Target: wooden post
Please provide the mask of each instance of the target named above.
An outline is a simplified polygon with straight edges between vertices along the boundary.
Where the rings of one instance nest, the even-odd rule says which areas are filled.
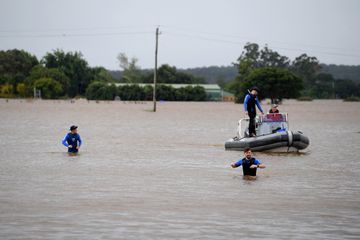
[[[154,74],[154,78],[153,95],[153,111],[156,112],[156,90],[157,74],[157,62],[158,46],[158,42],[159,28],[156,28],[156,38],[155,55],[155,63]]]

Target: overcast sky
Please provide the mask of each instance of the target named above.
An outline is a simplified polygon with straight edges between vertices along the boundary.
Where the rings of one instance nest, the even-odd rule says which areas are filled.
[[[354,0],[190,0],[0,0],[0,50],[6,50],[16,48],[25,50],[34,54],[40,59],[45,53],[58,48],[67,51],[81,51],[91,66],[102,66],[114,70],[119,69],[116,57],[120,52],[139,59],[139,65],[143,68],[152,68],[154,64],[155,30],[159,24],[162,33],[159,38],[159,64],[167,63],[182,68],[216,65],[229,65],[239,57],[246,42],[255,42],[263,46],[267,44],[272,49],[293,59],[303,53],[316,57],[324,63],[360,65],[360,1]]]

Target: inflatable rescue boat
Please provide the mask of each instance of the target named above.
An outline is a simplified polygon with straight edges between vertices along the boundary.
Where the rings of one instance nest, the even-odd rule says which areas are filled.
[[[285,113],[270,113],[256,118],[256,137],[249,137],[248,128],[249,119],[247,118],[239,120],[237,132],[237,136],[226,141],[225,146],[225,150],[238,150],[242,151],[249,146],[253,151],[263,151],[286,152],[296,152],[305,149],[310,144],[309,138],[300,131],[289,131],[288,115]]]

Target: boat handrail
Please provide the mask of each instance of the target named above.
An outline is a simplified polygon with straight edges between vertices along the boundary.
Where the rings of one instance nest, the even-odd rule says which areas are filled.
[[[270,124],[275,123],[273,124],[280,123],[285,123],[285,129],[289,129],[288,114],[289,113],[267,113],[269,114],[261,115],[257,115],[256,119],[256,123],[259,128],[264,124]],[[249,117],[244,117],[246,118],[243,118],[238,121],[237,136],[239,138],[243,138],[246,136],[245,132],[246,126],[243,122],[249,122]],[[258,132],[259,136],[268,134],[266,130],[265,133],[262,131]]]
[[[259,115],[258,117],[258,121],[259,123],[266,122],[288,122],[288,113],[268,113],[264,115]]]
[[[242,130],[242,125],[243,121],[247,121],[247,122],[251,119],[249,118],[243,118],[239,120],[238,123],[237,135],[239,135],[236,137],[241,138],[245,137],[243,133],[245,132],[243,131]]]

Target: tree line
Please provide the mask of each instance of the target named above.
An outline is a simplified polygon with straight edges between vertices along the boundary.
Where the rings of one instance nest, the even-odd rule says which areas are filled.
[[[65,52],[59,49],[46,53],[44,57],[39,60],[33,55],[23,50],[13,49],[5,51],[0,51],[0,97],[32,97],[34,88],[41,90],[42,97],[47,99],[66,98],[72,98],[78,96],[85,96],[89,99],[111,99],[117,96],[125,100],[150,100],[151,89],[136,86],[140,83],[153,83],[154,70],[143,70],[138,66],[136,58],[128,58],[123,52],[117,56],[121,70],[121,79],[115,79],[109,71],[102,67],[91,67],[80,52]],[[258,86],[261,90],[260,96],[264,98],[270,98],[274,101],[280,101],[284,98],[320,98],[318,99],[360,97],[360,84],[345,78],[338,78],[345,72],[339,67],[336,77],[329,73],[329,69],[319,62],[316,57],[303,54],[291,61],[288,57],[282,55],[266,46],[261,49],[257,43],[247,43],[237,61],[233,64],[237,74],[231,82],[227,80],[233,72],[229,75],[226,74],[228,67],[222,67],[220,72],[225,76],[216,80],[224,89],[234,93],[237,102],[241,102],[250,87],[254,85]],[[195,84],[206,83],[206,79],[190,73],[189,68],[185,71],[164,63],[157,71],[158,77],[158,83],[179,84]],[[198,89],[173,89],[168,86],[159,85],[157,99],[175,101],[204,100],[203,91]],[[127,87],[115,87],[111,84],[117,82],[125,83],[135,86]],[[204,69],[215,74],[216,66]],[[206,74],[200,69],[196,69],[196,74]],[[135,91],[140,91],[136,96]],[[193,94],[198,94],[197,98]],[[356,76],[355,72],[352,76]]]
[[[233,66],[223,67],[210,67],[187,69],[179,69],[165,65],[159,69],[160,82],[182,83],[186,82],[185,78],[179,78],[175,79],[168,76],[170,72],[175,71],[181,74],[193,76],[190,81],[198,83],[212,83],[216,82],[224,89],[235,94],[237,102],[241,102],[248,89],[253,85],[258,85],[262,90],[261,97],[266,98],[270,98],[274,101],[280,101],[284,98],[321,99],[360,97],[360,66],[341,66],[321,64],[316,57],[302,54],[292,61],[287,57],[282,55],[266,46],[261,49],[257,43],[247,43],[244,47],[243,51]],[[124,64],[121,72],[117,71],[109,71],[112,75],[126,82],[131,79],[136,82],[151,82],[153,77],[152,70],[147,69],[143,70],[136,65],[137,59],[132,58],[129,65]]]
[[[145,83],[149,83],[153,82],[153,71],[141,72],[140,67],[136,65],[137,60],[133,58],[129,60],[125,54],[120,54],[118,59],[124,73],[120,81],[116,81],[106,69],[102,67],[90,67],[88,63],[80,52],[65,52],[59,49],[47,53],[40,61],[33,55],[23,50],[13,49],[12,50],[0,51],[0,97],[32,97],[34,88],[41,90],[42,98],[48,99],[67,98],[86,96],[90,99],[105,99],[110,100],[114,98],[113,93],[119,94],[123,100],[146,100],[150,99],[148,89],[142,89],[137,86],[125,87],[118,87],[116,91],[111,83],[120,82],[131,84]],[[189,84],[204,83],[204,79],[199,78],[189,74],[178,72],[176,68],[165,64],[158,69],[158,83],[185,83]],[[164,86],[159,86],[159,99],[168,100],[179,100],[184,101],[195,100],[204,101],[203,91],[196,88],[174,89]],[[139,91],[138,95],[132,93],[136,90]],[[165,97],[166,93],[175,95]],[[95,94],[95,88],[99,88]],[[198,93],[198,97],[193,95]],[[124,93],[127,91],[131,93]]]
[[[233,65],[227,66],[217,66],[199,67],[183,69],[180,68],[176,71],[184,72],[204,80],[209,84],[216,84],[223,85],[235,79],[237,75],[237,67]],[[342,65],[328,64],[320,63],[320,67],[319,73],[327,73],[332,75],[336,79],[345,79],[354,81],[356,83],[360,83],[360,65],[355,66],[351,65]],[[109,73],[116,79],[121,79],[123,71],[117,70],[109,70]],[[141,69],[141,71],[145,73],[154,70],[146,69]]]
[[[244,98],[250,88],[255,85],[261,89],[261,98],[270,98],[272,102],[280,101],[285,98],[303,98],[310,99],[314,98],[319,99],[360,97],[360,85],[348,79],[335,79],[331,74],[327,73],[321,72],[322,66],[316,57],[305,54],[301,54],[292,61],[287,57],[282,55],[266,46],[261,49],[257,43],[247,43],[242,53],[234,65],[237,69],[238,73],[235,79],[224,86],[224,87],[235,94],[237,102],[241,102]]]
[[[177,71],[181,72],[186,73],[193,76],[199,80],[197,81],[200,81],[209,84],[217,84],[222,85],[226,83],[235,79],[236,75],[237,75],[237,71],[236,67],[232,66],[210,66],[208,67],[199,67],[183,69],[177,69]],[[121,80],[124,72],[119,70],[109,70],[109,73],[116,79],[117,79]],[[141,69],[140,71],[144,74],[146,74],[150,72],[153,72],[153,70],[147,69]]]
[[[94,80],[112,83],[113,79],[106,69],[102,67],[90,67],[80,52],[65,52],[61,50],[56,50],[45,55],[40,61],[33,55],[23,50],[13,49],[14,50],[0,51],[0,97],[32,97],[34,88],[41,90],[42,97],[47,98],[74,97],[80,95],[84,95],[87,87]]]
[[[98,100],[112,100],[116,99],[126,101],[148,101],[153,100],[153,86],[149,85],[141,86],[137,84],[129,84],[116,86],[115,84],[108,84],[101,82],[92,82],[87,89],[86,94],[87,99]],[[162,101],[204,101],[209,100],[204,88],[200,86],[188,86],[179,88],[175,88],[171,86],[165,85],[158,85],[156,93],[156,99]]]

